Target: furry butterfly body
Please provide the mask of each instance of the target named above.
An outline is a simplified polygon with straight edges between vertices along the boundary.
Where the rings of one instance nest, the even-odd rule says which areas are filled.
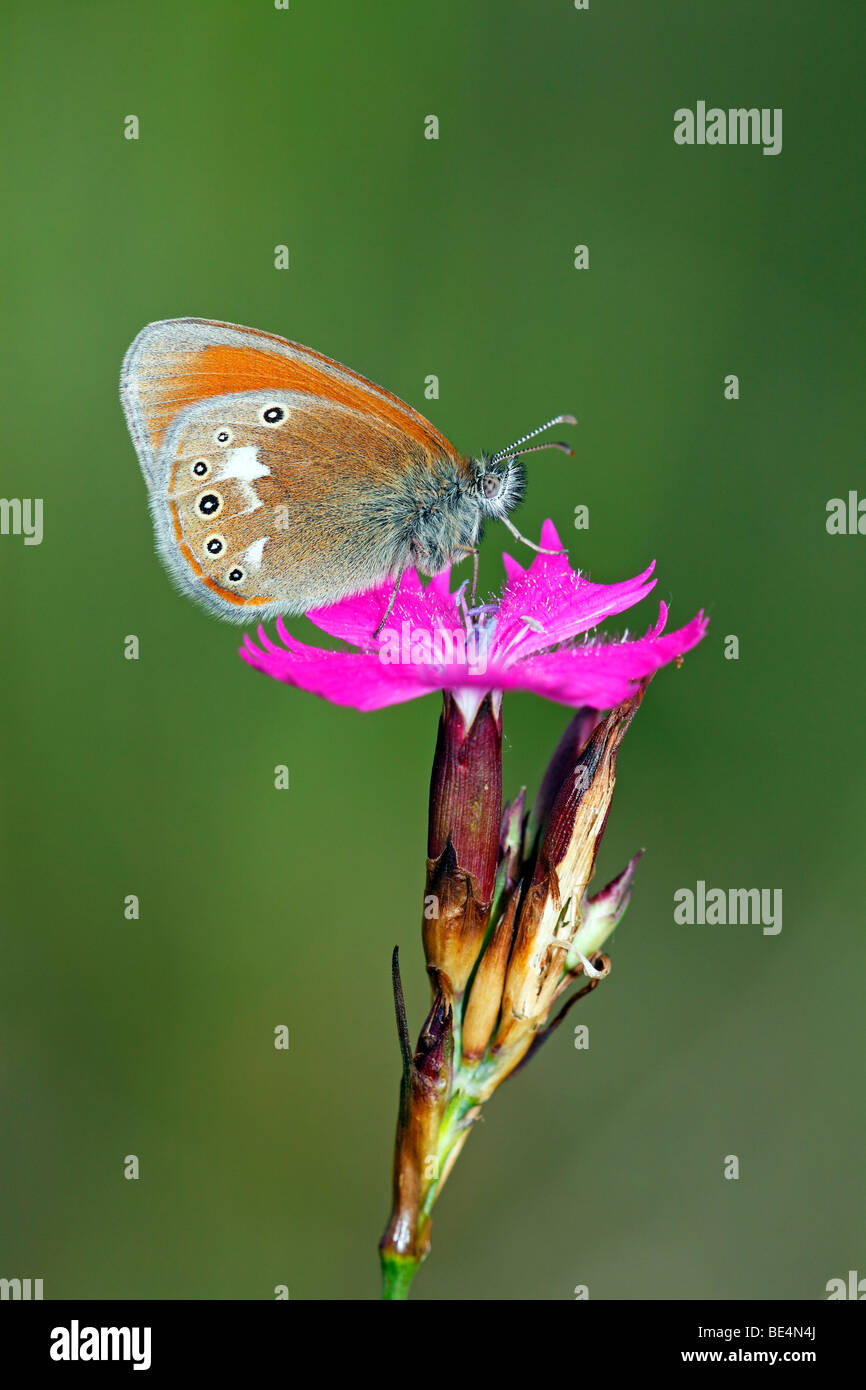
[[[239,622],[307,611],[399,577],[409,566],[433,575],[475,548],[485,518],[505,520],[523,493],[523,473],[515,453],[464,459],[430,422],[396,397],[330,359],[282,338],[230,324],[181,318],[151,324],[140,333],[125,356],[121,382],[122,402],[149,491],[158,550],[178,588],[219,616]]]

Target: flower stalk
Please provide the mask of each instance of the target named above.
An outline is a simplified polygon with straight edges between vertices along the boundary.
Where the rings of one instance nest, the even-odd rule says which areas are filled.
[[[458,695],[445,694],[431,779],[427,873],[422,937],[434,999],[413,1054],[410,1044],[396,951],[394,955],[394,992],[403,1068],[395,1149],[392,1212],[380,1245],[385,1299],[406,1299],[413,1278],[429,1252],[433,1207],[483,1105],[498,1087],[533,1055],[578,1000],[594,990],[610,971],[610,961],[601,949],[619,922],[628,904],[638,854],[616,879],[593,898],[587,895],[613,794],[618,750],[643,695],[644,686],[604,717],[591,710],[577,711],[545,773],[533,815],[526,812],[524,791],[501,813],[501,702],[489,694],[469,719]],[[551,1019],[554,1006],[574,987],[574,991]]]

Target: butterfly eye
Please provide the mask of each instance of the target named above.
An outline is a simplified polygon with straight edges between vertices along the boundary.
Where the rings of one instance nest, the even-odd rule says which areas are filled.
[[[281,406],[272,405],[264,409],[262,413],[262,420],[269,425],[278,425],[285,417],[285,412]]]
[[[217,493],[209,492],[200,496],[197,502],[197,508],[200,513],[205,516],[213,516],[221,510],[223,503],[221,495]]]
[[[229,571],[227,578],[230,583],[239,583],[244,577],[244,572],[239,568],[236,567]]]
[[[224,428],[215,432],[214,437],[214,441],[219,445],[224,446],[231,442],[232,438],[231,432]]]
[[[192,466],[191,470],[194,475],[198,477],[203,477],[207,475],[209,471],[209,466],[206,460],[202,459],[198,459]]]
[[[489,498],[493,498],[499,495],[502,485],[501,480],[495,473],[489,473],[484,475],[482,482],[482,486],[485,497]]]
[[[205,543],[205,548],[208,553],[214,556],[219,555],[225,550],[225,538],[221,535],[215,534],[208,537]]]

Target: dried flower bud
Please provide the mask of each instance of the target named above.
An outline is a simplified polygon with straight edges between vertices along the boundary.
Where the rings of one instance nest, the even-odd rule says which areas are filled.
[[[591,708],[578,709],[566,727],[546,769],[528,820],[527,831],[527,851],[534,846],[539,830],[546,825],[553,805],[567,780],[574,775],[579,758],[592,734],[603,718],[600,712]]]
[[[614,788],[617,751],[641,698],[640,694],[616,708],[598,724],[572,768],[563,778],[543,831],[532,878],[522,901],[503,991],[501,1018],[492,1049],[508,1070],[520,1060],[532,1042],[533,1034],[544,1025],[554,1001],[570,981],[569,975],[583,971],[583,962],[567,965],[569,951],[581,925],[581,907],[594,867]]]

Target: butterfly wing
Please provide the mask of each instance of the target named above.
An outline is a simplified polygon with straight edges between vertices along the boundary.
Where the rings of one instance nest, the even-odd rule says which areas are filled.
[[[242,621],[279,612],[300,612],[369,587],[403,566],[409,527],[426,486],[463,465],[446,438],[412,408],[358,374],[305,347],[249,328],[184,318],[152,324],[132,344],[124,363],[120,394],[150,493],[159,550],[180,588],[222,616]]]

